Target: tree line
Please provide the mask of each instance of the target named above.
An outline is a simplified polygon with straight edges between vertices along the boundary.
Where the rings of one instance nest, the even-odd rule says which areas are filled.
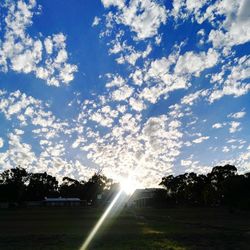
[[[0,202],[11,202],[20,204],[26,201],[39,201],[44,200],[45,197],[63,197],[67,198],[71,197],[80,198],[81,200],[85,200],[92,203],[96,203],[97,195],[103,193],[105,189],[112,190],[115,185],[112,180],[108,178],[104,175],[100,173],[96,173],[87,181],[79,181],[68,177],[64,177],[60,185],[57,179],[53,176],[46,173],[28,173],[24,168],[19,167],[13,168],[3,171],[0,175]]]
[[[230,165],[214,167],[210,173],[205,174],[187,173],[176,176],[171,175],[163,177],[159,184],[164,188],[155,190],[154,196],[151,201],[151,205],[156,207],[177,206],[227,206],[230,208],[246,208],[250,209],[250,197],[249,193],[250,187],[250,173],[238,174],[236,166]],[[24,168],[18,167],[3,171],[0,175],[0,202],[14,202],[20,204],[26,201],[40,201],[47,197],[76,197],[91,203],[96,204],[98,194],[108,193],[111,198],[119,189],[119,184],[115,182],[101,173],[95,173],[89,180],[85,181],[76,180],[68,177],[64,177],[61,183],[53,176],[46,173],[28,173]]]
[[[250,189],[250,173],[241,174],[237,174],[237,169],[234,165],[215,166],[210,173],[197,175],[196,173],[187,173],[176,176],[170,175],[162,178],[160,185],[164,187],[164,190],[158,190],[156,193],[154,203],[155,205],[166,206],[172,205],[177,206],[225,206],[231,208],[239,208],[250,209],[250,197],[249,193]]]

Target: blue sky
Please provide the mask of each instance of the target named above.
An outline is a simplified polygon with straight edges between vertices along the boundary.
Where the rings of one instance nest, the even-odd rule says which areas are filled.
[[[92,0],[76,1],[45,0],[15,1],[6,0],[1,3],[0,50],[0,170],[20,165],[32,172],[46,171],[59,177],[68,176],[79,179],[86,179],[98,170],[115,180],[120,181],[129,176],[133,178],[137,186],[156,186],[164,175],[192,172],[206,173],[215,165],[228,163],[235,164],[240,172],[250,171],[250,138],[249,134],[250,120],[250,81],[250,21],[248,0],[223,0],[219,1],[177,0],[170,1],[158,0]]]

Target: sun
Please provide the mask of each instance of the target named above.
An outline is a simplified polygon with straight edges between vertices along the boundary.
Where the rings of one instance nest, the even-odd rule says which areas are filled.
[[[120,182],[121,190],[123,191],[128,195],[132,195],[136,189],[137,187],[135,180],[134,180],[130,177],[124,179]]]

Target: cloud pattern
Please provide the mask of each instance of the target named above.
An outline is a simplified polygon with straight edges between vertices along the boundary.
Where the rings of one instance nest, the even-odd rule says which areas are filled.
[[[226,97],[235,100],[248,94],[250,90],[250,59],[248,54],[237,53],[239,46],[247,45],[250,40],[250,18],[247,9],[249,5],[247,0],[198,1],[174,0],[170,7],[161,1],[151,0],[102,0],[103,16],[94,16],[90,28],[99,32],[99,37],[106,45],[107,53],[118,67],[123,67],[124,71],[103,74],[99,76],[105,82],[103,91],[83,100],[74,95],[77,101],[68,105],[76,105],[78,110],[73,119],[57,117],[53,112],[50,102],[37,99],[19,90],[15,91],[0,90],[0,112],[12,130],[6,132],[5,138],[0,137],[0,167],[5,168],[19,165],[27,167],[29,171],[45,171],[62,177],[66,175],[76,178],[85,178],[97,171],[101,170],[110,177],[119,180],[132,174],[139,186],[156,186],[164,175],[188,171],[207,172],[213,164],[236,163],[242,172],[250,170],[250,140],[240,137],[239,133],[246,129],[244,121],[249,117],[245,106],[237,111],[224,114],[223,120],[212,118],[204,112],[203,118],[198,111],[202,102],[209,111]],[[61,32],[47,36],[40,34],[35,37],[28,33],[30,26],[34,25],[32,19],[40,9],[35,0],[19,1],[6,1],[3,6],[6,10],[3,20],[0,44],[0,69],[2,74],[19,73],[30,74],[43,81],[46,85],[60,86],[73,84],[78,68],[67,50],[66,35]],[[184,38],[180,41],[168,41],[169,34],[163,28],[169,26],[174,31],[186,23],[197,26],[195,49],[188,46],[189,38]],[[226,155],[226,159],[220,158],[204,163],[199,156],[199,149],[204,147],[210,152],[220,152]],[[224,143],[217,143],[223,130]],[[159,49],[163,51],[160,56],[153,51]],[[164,50],[166,43],[169,43],[169,51]],[[151,112],[154,107],[160,107],[157,112]],[[205,29],[203,25],[209,25],[210,29]],[[173,101],[173,95],[180,94]],[[193,153],[186,153],[191,147]]]

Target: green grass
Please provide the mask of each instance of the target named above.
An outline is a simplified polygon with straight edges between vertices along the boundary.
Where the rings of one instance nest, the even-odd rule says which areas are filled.
[[[231,214],[227,211],[222,209],[201,209],[197,208],[189,209],[154,209],[124,210],[118,216],[111,219],[100,230],[89,248],[101,250],[108,249],[146,250],[154,249],[158,250],[209,249],[249,249],[250,243],[250,212],[238,212]],[[45,249],[76,250],[80,248],[84,240],[102,213],[102,211],[97,209],[71,208],[33,208],[31,209],[5,210],[0,210],[0,249],[27,250]]]

